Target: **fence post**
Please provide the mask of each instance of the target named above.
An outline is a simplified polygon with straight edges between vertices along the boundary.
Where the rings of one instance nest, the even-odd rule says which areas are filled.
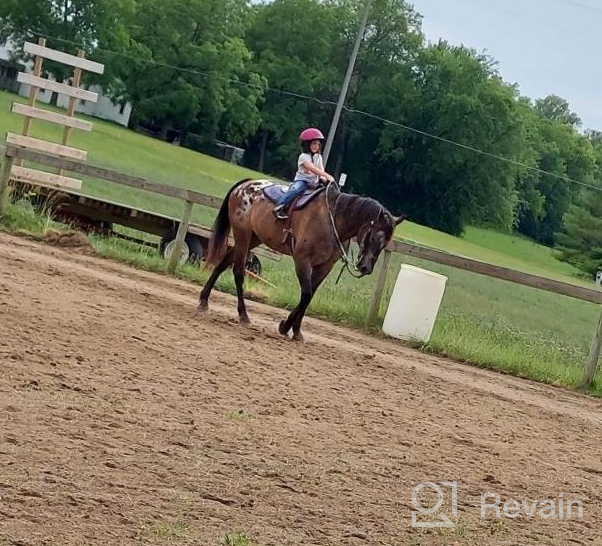
[[[598,364],[601,349],[602,339],[602,309],[601,311],[596,330],[591,345],[587,363],[585,369],[584,376],[580,385],[580,388],[585,389],[589,388],[595,376]]]
[[[170,274],[174,272],[181,256],[184,240],[188,230],[193,203],[186,200],[183,215],[179,224],[173,248],[167,264],[167,270]]]
[[[2,164],[0,170],[0,215],[2,215],[5,203],[7,196],[7,191],[14,159],[13,157],[8,155],[4,155],[2,159]]]
[[[392,251],[386,249],[374,283],[371,295],[368,312],[365,324],[367,326],[373,325],[377,320],[388,271],[392,255]]]
[[[77,66],[74,70],[72,83],[70,84],[74,87],[79,87],[81,83],[82,75],[82,69]],[[67,110],[67,116],[73,117],[75,113],[75,109],[78,101],[78,99],[74,97],[70,97]],[[68,144],[69,138],[71,132],[71,128],[65,125],[62,140],[62,145],[66,146]],[[77,54],[77,58],[84,58],[85,52],[80,49]],[[59,175],[63,175],[63,169],[59,168],[57,172]]]
[[[44,58],[40,56],[35,56],[32,74],[37,77],[41,76],[41,71]],[[34,107],[37,99],[39,88],[31,85],[29,96],[29,106]],[[32,117],[25,117],[22,134],[25,136],[29,136],[32,121]],[[46,38],[38,38],[38,45],[45,48],[46,42]],[[16,160],[16,165],[21,166],[23,165],[23,159]]]

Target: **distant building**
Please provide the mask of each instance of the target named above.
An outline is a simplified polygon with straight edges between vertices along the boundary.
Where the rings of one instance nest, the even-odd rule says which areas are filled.
[[[212,155],[219,158],[235,164],[239,164],[243,158],[245,150],[241,148],[222,142],[216,141],[214,145],[214,150],[212,151]]]
[[[0,89],[4,89],[18,94],[20,90],[20,85],[17,81],[17,73],[26,69],[25,65],[12,60],[11,59],[11,50],[8,43],[0,39]]]
[[[115,122],[127,127],[132,109],[131,103],[127,102],[115,104],[111,99],[101,93],[101,89],[96,86],[91,86],[90,90],[99,94],[98,102],[94,103],[78,100],[76,107],[76,111],[98,118]],[[11,60],[13,48],[10,40],[2,42],[0,39],[0,88],[25,96],[29,96],[30,86],[17,83],[17,75],[19,71],[32,72],[33,62],[21,63]],[[52,99],[52,91],[39,91],[37,100],[44,103],[50,103]],[[70,99],[63,95],[58,95],[56,102],[58,107],[67,108]],[[53,79],[52,75],[48,75],[48,79]]]

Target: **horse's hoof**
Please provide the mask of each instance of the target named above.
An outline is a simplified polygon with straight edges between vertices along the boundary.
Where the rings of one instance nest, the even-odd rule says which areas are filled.
[[[239,319],[239,323],[244,326],[250,326],[251,322],[248,316],[240,316]]]
[[[200,301],[197,307],[197,313],[199,314],[203,314],[207,312],[209,308],[208,303],[207,301]]]
[[[292,337],[292,340],[297,342],[301,342],[301,343],[305,342],[305,340],[303,334],[299,331],[300,332],[295,332]]]
[[[280,321],[278,329],[280,334],[287,336],[290,329],[291,328],[286,326],[286,321],[282,320],[283,321]]]

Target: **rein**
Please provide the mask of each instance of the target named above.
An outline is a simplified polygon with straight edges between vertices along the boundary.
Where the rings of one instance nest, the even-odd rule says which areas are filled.
[[[326,189],[325,196],[327,208],[335,240],[338,246],[340,252],[343,265],[336,281],[337,285],[345,268],[354,278],[361,278],[365,275],[357,273],[357,262],[353,264],[353,260],[345,249],[342,243],[337,229],[332,210],[330,205],[329,196],[330,189],[333,183],[334,182],[329,182]],[[336,209],[336,200],[334,205]],[[358,257],[359,262],[360,257]]]

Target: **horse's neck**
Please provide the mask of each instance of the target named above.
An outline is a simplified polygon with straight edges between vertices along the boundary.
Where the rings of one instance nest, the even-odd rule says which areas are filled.
[[[358,196],[341,193],[338,197],[335,208],[335,222],[341,241],[347,241],[356,236],[360,228],[368,219],[364,218],[359,205],[359,201],[364,198]]]

